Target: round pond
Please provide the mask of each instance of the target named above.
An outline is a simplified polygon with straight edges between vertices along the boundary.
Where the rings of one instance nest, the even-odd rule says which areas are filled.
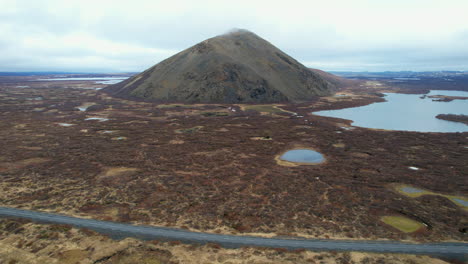
[[[325,159],[323,155],[318,152],[312,150],[306,149],[294,149],[296,150],[291,150],[286,152],[280,156],[280,159],[285,161],[297,163],[301,163],[316,164],[325,161]]]

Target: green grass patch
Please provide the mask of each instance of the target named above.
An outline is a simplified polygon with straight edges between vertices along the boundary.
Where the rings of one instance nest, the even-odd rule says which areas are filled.
[[[246,105],[242,107],[244,111],[245,110],[252,110],[263,113],[278,113],[287,112],[283,110],[274,105]]]
[[[174,131],[177,133],[194,133],[198,131],[202,128],[204,127],[202,126],[195,126],[195,127],[184,129],[180,129]]]
[[[196,107],[192,105],[175,104],[160,104],[162,105],[158,105],[157,108],[187,108]]]
[[[399,216],[383,216],[382,218],[381,216],[381,221],[403,232],[407,233],[411,233],[416,231],[425,226],[421,223],[405,217]]]
[[[222,116],[226,116],[230,115],[226,112],[204,112],[200,114],[206,117],[213,117]]]

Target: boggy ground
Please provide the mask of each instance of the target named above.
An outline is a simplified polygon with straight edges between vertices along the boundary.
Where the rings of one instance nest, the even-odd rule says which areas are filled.
[[[362,239],[394,239],[428,241],[466,241],[467,210],[438,195],[408,198],[394,189],[395,184],[405,184],[449,195],[466,196],[468,192],[467,133],[452,133],[448,134],[384,131],[350,127],[348,121],[309,115],[311,111],[360,105],[381,100],[378,89],[369,88],[372,94],[365,96],[363,87],[348,96],[323,98],[307,104],[277,106],[291,112],[263,114],[234,105],[203,105],[163,107],[154,104],[116,99],[94,90],[47,88],[17,88],[4,86],[0,91],[0,137],[2,144],[0,151],[0,205],[56,212],[85,217],[224,233]],[[289,167],[277,164],[274,157],[285,150],[302,146],[315,149],[325,155],[327,161],[321,165]],[[426,227],[412,233],[404,233],[382,222],[382,216],[402,216],[424,223]],[[86,103],[94,103],[85,112],[75,108]],[[109,121],[85,120],[90,117],[108,117]],[[411,165],[420,169],[411,171]],[[63,127],[60,123],[72,124]],[[264,138],[272,140],[254,140]]]

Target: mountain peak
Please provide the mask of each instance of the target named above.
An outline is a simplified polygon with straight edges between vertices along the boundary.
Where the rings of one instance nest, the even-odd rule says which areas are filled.
[[[255,35],[254,33],[246,29],[236,28],[234,28],[230,30],[224,34],[222,35],[238,35],[247,34],[251,34]]]
[[[165,60],[145,71],[123,82],[107,87],[103,90],[117,96],[128,98],[141,98],[165,102],[208,103],[249,103],[253,102],[264,103],[292,101],[296,102],[310,99],[315,96],[329,95],[334,86],[265,40],[250,31],[237,29],[224,34],[203,41]]]

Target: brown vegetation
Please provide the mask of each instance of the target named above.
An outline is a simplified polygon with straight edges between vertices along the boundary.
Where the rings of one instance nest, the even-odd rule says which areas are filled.
[[[0,186],[0,205],[36,209],[102,219],[108,219],[215,232],[316,237],[404,239],[425,241],[466,240],[466,235],[459,231],[466,227],[467,212],[445,198],[427,195],[412,200],[389,188],[389,184],[409,184],[449,195],[463,195],[467,193],[466,133],[449,134],[379,131],[358,128],[347,130],[341,127],[349,121],[310,115],[310,111],[359,105],[381,100],[380,96],[348,90],[350,97],[329,97],[298,105],[290,104],[281,107],[298,115],[284,113],[280,116],[264,116],[255,111],[236,111],[227,116],[204,116],[200,113],[229,106],[198,105],[195,112],[190,107],[162,108],[150,103],[138,103],[112,98],[92,90],[40,88],[42,89],[5,87],[0,88],[0,136],[2,143],[0,154],[1,173]],[[275,163],[275,156],[298,144],[317,149],[327,157],[327,163],[315,166],[284,167]],[[402,233],[380,222],[383,215],[409,215],[428,223],[434,228],[426,232]],[[89,115],[75,108],[85,102],[94,103],[98,110],[92,116],[107,116],[111,120],[100,122],[83,120]],[[138,170],[106,175],[105,170],[111,168],[134,168]],[[56,123],[73,123],[71,127],[59,127]],[[408,166],[418,166],[419,171],[408,170]],[[266,136],[274,140],[251,140]],[[39,95],[42,100],[25,100]],[[48,161],[30,163],[24,160]],[[120,137],[127,140],[111,140]]]
[[[449,121],[458,122],[463,123],[468,125],[468,117],[467,115],[463,115],[445,114],[440,114],[436,116],[436,118]]]
[[[0,219],[0,263],[15,264],[89,264],[93,263],[108,264],[118,263],[123,264],[170,264],[241,263],[256,263],[269,264],[278,263],[295,264],[299,263],[350,264],[389,263],[438,264],[443,264],[448,262],[426,256],[415,256],[399,254],[379,254],[352,252],[314,252],[301,250],[289,251],[284,249],[250,248],[246,247],[238,249],[224,249],[215,244],[199,245],[187,245],[175,242],[150,241],[146,242],[136,240],[130,238],[118,241],[112,240],[106,237],[85,229],[78,229],[61,225],[42,225],[21,221]]]

